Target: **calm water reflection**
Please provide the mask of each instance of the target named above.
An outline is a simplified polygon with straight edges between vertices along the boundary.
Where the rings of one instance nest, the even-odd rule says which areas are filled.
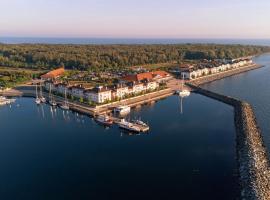
[[[262,130],[265,143],[268,149],[270,155],[270,97],[270,54],[265,54],[254,59],[255,62],[265,66],[265,67],[230,77],[204,85],[204,88],[224,94],[239,98],[251,103],[254,108],[256,116],[258,120],[259,125]]]
[[[175,95],[150,106],[145,106],[132,112],[130,118],[139,117],[150,124],[151,130],[148,134],[130,135],[120,131],[116,126],[106,129],[98,125],[89,117],[58,109],[54,110],[46,105],[37,107],[31,99],[21,98],[15,103],[21,106],[5,107],[0,107],[0,157],[1,161],[0,170],[0,199],[97,199],[101,200],[114,199],[229,199],[235,199],[238,192],[236,172],[235,143],[235,137],[233,119],[233,108],[199,95],[193,94],[188,98],[184,100],[184,113],[180,114],[180,101]]]

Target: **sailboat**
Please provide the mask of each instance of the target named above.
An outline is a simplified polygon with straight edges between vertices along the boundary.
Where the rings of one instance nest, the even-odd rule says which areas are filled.
[[[54,99],[53,95],[51,91],[51,85],[50,83],[49,97],[50,101],[49,99],[49,104],[53,106],[57,106],[57,104],[55,100]]]
[[[65,99],[64,104],[60,106],[61,108],[65,110],[69,110],[68,99],[67,101],[67,96],[66,87],[65,90]]]
[[[42,103],[46,103],[46,99],[43,95],[41,82],[40,84],[40,99]]]
[[[183,74],[182,85],[182,87],[180,91],[179,92],[179,96],[183,98],[186,97],[190,96],[190,91],[189,91],[185,89],[184,88],[184,81],[185,79]]]
[[[38,106],[41,102],[40,98],[38,96],[37,83],[36,86],[36,97],[35,101]]]

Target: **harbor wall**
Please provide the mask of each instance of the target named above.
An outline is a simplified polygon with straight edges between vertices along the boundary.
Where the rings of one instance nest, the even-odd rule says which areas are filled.
[[[241,199],[250,200],[270,200],[270,168],[269,159],[266,148],[265,148],[261,132],[257,124],[256,118],[253,110],[251,105],[243,101],[227,96],[203,89],[198,86],[188,83],[186,84],[192,88],[195,92],[211,98],[217,100],[234,107],[234,113],[236,133],[238,167],[241,190]]]

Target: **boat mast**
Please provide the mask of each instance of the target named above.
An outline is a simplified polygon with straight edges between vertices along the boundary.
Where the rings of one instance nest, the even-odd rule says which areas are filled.
[[[42,99],[43,95],[42,90],[42,86],[40,82],[40,96]]]
[[[67,96],[66,87],[65,90],[65,106],[67,106]]]
[[[52,101],[51,88],[51,84],[50,82],[49,93],[49,97],[50,101]]]
[[[184,84],[184,73],[182,76],[182,90],[183,92]]]
[[[36,98],[38,98],[38,94],[37,85],[36,83]]]

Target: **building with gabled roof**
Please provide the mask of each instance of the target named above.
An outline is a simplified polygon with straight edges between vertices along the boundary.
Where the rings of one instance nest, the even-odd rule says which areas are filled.
[[[56,69],[49,72],[41,76],[41,79],[45,80],[54,79],[58,78],[63,75],[65,71],[64,67],[62,67],[57,69]]]
[[[144,80],[150,81],[154,80],[158,81],[158,82],[167,80],[171,78],[172,76],[168,73],[164,71],[159,70],[159,71],[148,72],[142,73],[131,75],[129,75],[122,77],[122,80],[128,82],[140,82]]]

